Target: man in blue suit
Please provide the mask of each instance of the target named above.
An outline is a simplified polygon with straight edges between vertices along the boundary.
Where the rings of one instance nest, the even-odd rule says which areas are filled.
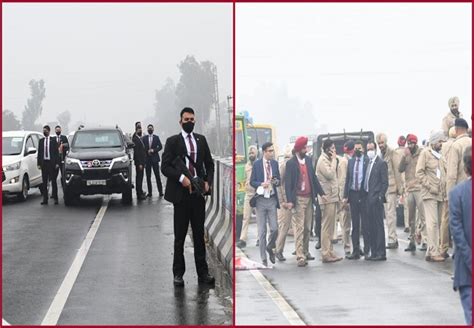
[[[146,176],[148,191],[147,197],[152,197],[152,193],[151,172],[153,168],[153,170],[156,180],[160,198],[163,197],[163,191],[160,174],[160,170],[159,166],[160,158],[159,152],[162,148],[162,144],[160,140],[159,136],[153,134],[154,132],[154,128],[152,124],[147,125],[148,135],[145,135],[142,139],[145,149],[146,154],[145,167]]]
[[[449,194],[449,220],[452,236],[455,244],[454,265],[454,279],[453,286],[454,290],[459,290],[460,298],[464,311],[466,323],[472,326],[472,166],[472,155],[471,153],[472,147],[468,146],[463,154],[464,169],[468,179],[454,187]]]
[[[352,224],[352,232],[351,236],[352,240],[353,250],[352,254],[345,256],[351,260],[356,260],[360,259],[360,255],[369,254],[370,244],[368,237],[369,228],[368,227],[367,206],[366,202],[367,194],[363,187],[365,184],[367,167],[369,166],[369,161],[368,157],[364,155],[364,146],[362,140],[355,141],[354,152],[354,156],[349,160],[347,170],[344,194],[344,203],[350,205]],[[364,251],[361,250],[360,245],[360,231],[362,230],[364,245]]]
[[[254,162],[250,180],[250,185],[256,189],[263,189],[263,195],[260,195],[256,201],[256,211],[260,254],[263,264],[267,267],[267,251],[271,262],[275,264],[275,256],[274,251],[276,240],[278,235],[277,208],[280,208],[278,197],[277,188],[280,184],[280,176],[278,162],[274,159],[274,148],[272,142],[268,142],[262,145],[263,158]],[[268,243],[266,239],[267,231],[267,222],[270,228],[270,233]]]

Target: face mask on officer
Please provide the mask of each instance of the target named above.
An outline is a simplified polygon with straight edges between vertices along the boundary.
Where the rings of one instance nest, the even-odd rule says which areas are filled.
[[[56,130],[56,135],[59,136],[61,135],[61,130]]]
[[[148,129],[148,132],[150,135],[153,134],[154,130],[152,129]]]
[[[50,133],[49,131],[45,129],[44,131],[43,129],[43,135],[46,137],[48,137]]]
[[[375,158],[376,154],[375,150],[368,150],[367,155],[369,158],[369,159],[373,160],[371,159]]]
[[[138,136],[142,136],[142,129],[141,128],[137,128],[136,133]]]
[[[188,134],[192,132],[194,128],[194,122],[189,122],[191,121],[187,122],[186,122],[182,124],[183,129],[187,134],[188,132]]]
[[[362,150],[360,149],[355,149],[355,153],[354,151],[355,156],[360,158],[362,155]]]

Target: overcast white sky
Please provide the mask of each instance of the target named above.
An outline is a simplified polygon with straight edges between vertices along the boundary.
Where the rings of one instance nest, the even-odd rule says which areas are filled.
[[[44,79],[46,84],[46,96],[41,123],[55,120],[59,112],[70,110],[72,114],[72,123],[85,118],[86,122],[106,124],[119,124],[127,131],[133,130],[133,123],[153,114],[154,91],[163,85],[166,78],[171,77],[176,83],[180,75],[176,65],[188,55],[194,55],[198,61],[211,60],[218,68],[221,102],[232,92],[232,4],[139,4],[135,3],[119,4],[3,4],[3,76],[3,108],[13,111],[19,119],[30,94],[28,83],[31,79]]]
[[[236,8],[236,111],[249,110],[254,117],[254,122],[268,122],[278,125],[280,147],[284,145],[290,135],[318,134],[321,126],[326,125],[329,132],[356,131],[363,129],[387,133],[393,146],[400,134],[417,133],[420,139],[428,136],[431,130],[441,128],[442,117],[449,111],[448,100],[452,95],[460,97],[460,110],[469,121],[471,117],[472,94],[472,58],[472,27],[471,4],[350,4],[346,3],[330,4],[249,4],[237,3]],[[294,115],[303,111],[310,107],[315,118],[309,123],[304,121],[306,114]],[[285,108],[278,103],[295,104]],[[277,102],[273,98],[284,99]]]

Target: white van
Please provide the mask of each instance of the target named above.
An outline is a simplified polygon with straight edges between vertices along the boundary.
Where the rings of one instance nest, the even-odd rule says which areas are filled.
[[[2,191],[3,195],[15,195],[21,200],[26,200],[28,194],[28,190],[33,187],[40,187],[42,183],[41,171],[37,166],[37,151],[40,138],[43,137],[41,133],[32,131],[8,131],[2,133],[2,168],[5,175],[2,185]]]

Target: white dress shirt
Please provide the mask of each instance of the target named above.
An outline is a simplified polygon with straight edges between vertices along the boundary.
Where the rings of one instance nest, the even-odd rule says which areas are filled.
[[[50,137],[45,137],[44,152],[44,160],[50,160],[50,151],[51,153],[50,144]],[[46,152],[46,150],[47,148],[48,152]]]
[[[181,134],[184,140],[186,147],[188,156],[191,157],[191,147],[189,143],[188,133],[186,133],[183,129],[181,133]],[[195,161],[197,158],[197,144],[193,134],[191,131],[191,134],[190,132],[192,144],[193,142],[194,149],[196,156]],[[184,179],[184,174],[181,174],[179,181],[181,184]],[[189,167],[189,161],[187,157],[185,159],[186,167],[190,168]],[[195,178],[197,175],[197,169],[195,168]]]

